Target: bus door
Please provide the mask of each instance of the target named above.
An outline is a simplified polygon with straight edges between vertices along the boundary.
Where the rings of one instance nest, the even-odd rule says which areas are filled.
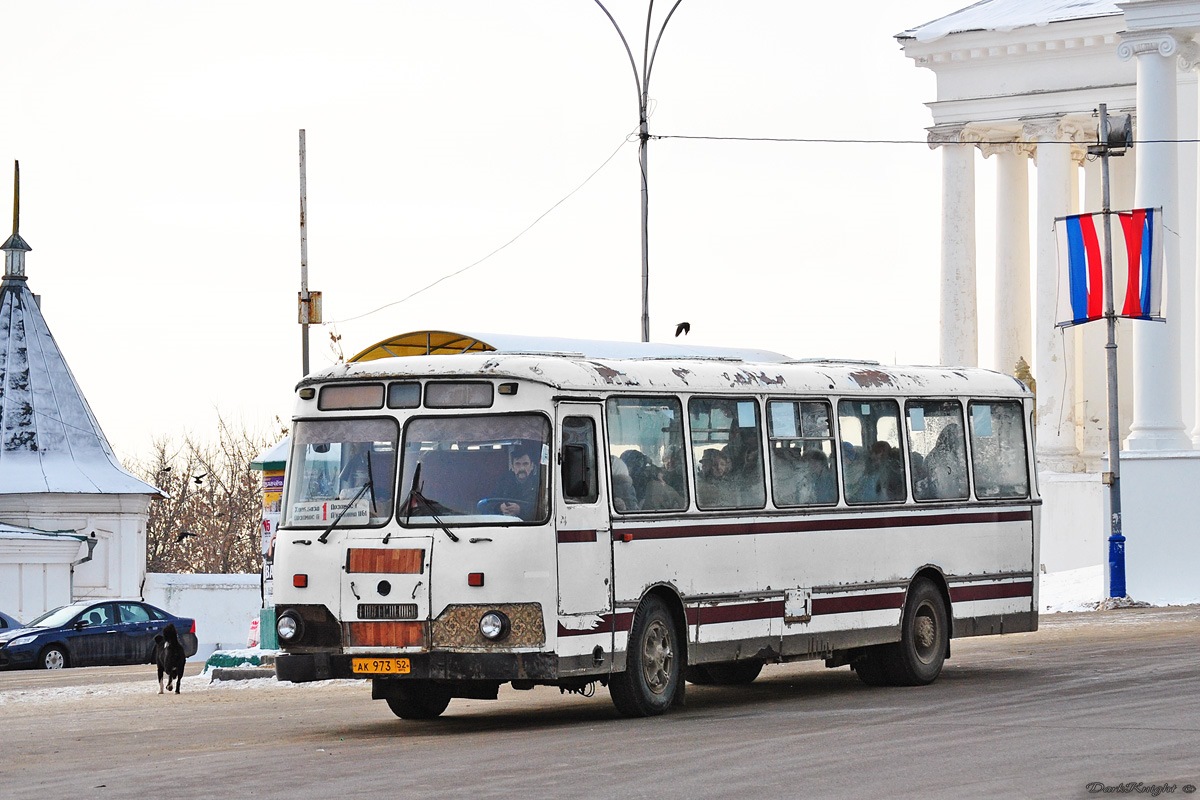
[[[554,523],[557,537],[558,611],[560,615],[598,615],[612,611],[612,546],[604,467],[599,448],[601,425],[601,407],[597,404],[564,402],[559,404],[557,415],[559,480],[554,481],[556,488]]]

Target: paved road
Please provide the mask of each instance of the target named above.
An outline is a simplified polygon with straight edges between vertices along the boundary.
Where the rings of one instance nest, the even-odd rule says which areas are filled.
[[[298,686],[262,680],[210,684],[202,675],[186,678],[181,696],[159,696],[152,667],[0,673],[0,796],[7,798],[390,798],[394,797],[673,798],[922,797],[1075,798],[1110,796],[1180,796],[1200,782],[1200,607],[1125,610],[1044,617],[1038,633],[955,641],[953,658],[936,684],[921,688],[868,688],[844,668],[826,671],[818,662],[768,667],[756,683],[741,688],[689,687],[687,708],[664,717],[637,721],[618,718],[603,688],[592,698],[567,697],[548,687],[522,693],[504,687],[498,701],[453,701],[445,716],[425,724],[401,721],[381,702],[370,701],[368,685],[341,681]]]

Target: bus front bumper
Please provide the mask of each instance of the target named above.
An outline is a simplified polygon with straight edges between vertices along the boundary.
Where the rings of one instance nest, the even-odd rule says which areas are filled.
[[[385,676],[399,680],[412,679],[462,681],[554,680],[558,678],[558,657],[548,653],[484,653],[436,652],[429,653],[397,654],[409,662],[410,670],[407,674]],[[277,680],[297,683],[333,679],[365,679],[385,677],[377,674],[355,673],[352,668],[352,655],[318,653],[314,654],[281,654],[274,659]]]

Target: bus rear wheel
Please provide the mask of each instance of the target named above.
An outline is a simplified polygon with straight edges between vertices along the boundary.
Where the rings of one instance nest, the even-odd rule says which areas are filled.
[[[943,596],[930,580],[919,579],[910,586],[901,627],[901,641],[894,643],[869,647],[853,664],[853,669],[864,684],[871,686],[917,686],[930,684],[940,675],[948,648],[948,616]]]
[[[431,682],[421,681],[405,681],[396,686],[393,695],[385,698],[389,707],[395,715],[403,719],[416,720],[434,719],[442,714],[448,706],[451,696],[449,689]]]
[[[609,685],[611,697],[619,713],[627,717],[645,717],[663,714],[670,708],[681,688],[683,671],[681,642],[677,626],[662,599],[652,596],[645,599],[636,612],[627,645],[626,668],[624,672],[613,675]]]
[[[889,672],[894,685],[918,686],[932,683],[939,675],[944,664],[949,642],[948,612],[942,594],[930,580],[920,579],[912,583],[906,602],[903,620],[901,641],[895,645],[889,665]]]

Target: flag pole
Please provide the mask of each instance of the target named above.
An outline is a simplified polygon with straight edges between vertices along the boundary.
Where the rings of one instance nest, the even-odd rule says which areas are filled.
[[[1102,206],[1105,247],[1103,253],[1103,277],[1106,327],[1107,327],[1106,364],[1108,399],[1108,447],[1109,471],[1104,474],[1104,483],[1109,487],[1110,505],[1109,546],[1109,598],[1122,598],[1126,597],[1125,552],[1125,538],[1123,534],[1120,483],[1120,446],[1116,331],[1117,319],[1114,305],[1109,161],[1110,155],[1109,126],[1106,104],[1099,104],[1099,144],[1097,150],[1101,158],[1102,176]]]

